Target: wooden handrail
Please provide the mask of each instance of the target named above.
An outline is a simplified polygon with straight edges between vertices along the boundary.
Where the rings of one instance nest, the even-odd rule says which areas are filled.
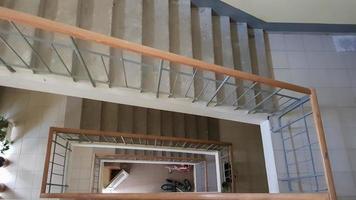
[[[182,161],[189,160],[199,162],[207,161],[206,160],[205,158],[183,157],[179,157],[163,156],[153,156],[141,155],[123,154],[103,154],[99,153],[94,155],[96,156],[94,157],[101,159],[125,159],[151,160],[151,161],[158,160],[165,160],[163,161],[172,160],[177,160]]]
[[[79,39],[93,42],[105,45],[114,48],[118,48],[148,56],[172,62],[197,68],[197,69],[210,71],[240,79],[252,81],[265,84],[271,86],[290,90],[306,94],[311,94],[310,89],[305,87],[300,86],[256,75],[237,70],[229,69],[215,64],[203,62],[203,61],[187,57],[164,51],[116,38],[97,33],[80,28],[53,21],[39,17],[2,7],[0,7],[0,19],[9,21],[38,28],[42,30],[71,36]]]
[[[298,193],[280,194],[258,193],[211,193],[207,192],[191,193],[187,193],[183,192],[184,193],[123,193],[109,194],[111,193],[104,194],[82,193],[66,193],[40,194],[41,198],[81,199],[110,199],[141,200],[200,200],[215,200],[219,199],[224,200],[329,200],[327,193]]]
[[[311,88],[311,105],[313,113],[313,117],[317,135],[321,153],[323,166],[325,175],[326,183],[328,188],[329,198],[331,200],[335,200],[337,199],[336,194],[334,182],[333,178],[332,173],[331,165],[328,152],[327,147],[322,121],[320,110],[317,97],[316,90],[313,88]]]
[[[233,144],[231,143],[218,141],[204,140],[192,139],[188,138],[176,137],[161,136],[149,135],[137,134],[118,132],[103,131],[79,129],[69,128],[51,127],[50,129],[55,132],[57,133],[72,134],[81,134],[97,136],[105,136],[120,137],[120,136],[133,138],[136,139],[159,140],[162,141],[187,142],[187,143],[206,144],[213,144],[223,146],[230,146]]]
[[[48,141],[47,146],[45,159],[44,166],[42,181],[41,188],[41,193],[46,193],[46,186],[48,178],[49,166],[51,156],[52,144],[53,137],[54,133],[53,129],[50,128],[49,131]]]

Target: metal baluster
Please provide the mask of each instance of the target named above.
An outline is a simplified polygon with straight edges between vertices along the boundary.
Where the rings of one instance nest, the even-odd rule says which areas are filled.
[[[126,74],[125,61],[123,57],[123,52],[121,52],[121,58],[120,58],[122,63],[124,78],[125,86],[128,87],[127,75]]]
[[[0,56],[0,62],[12,73],[13,73],[17,71],[13,69],[10,65],[5,62],[7,61],[4,61]]]
[[[70,39],[71,38],[72,43],[74,47],[75,52],[78,57],[80,62],[84,67],[88,77],[93,87],[96,87],[95,81],[93,79],[91,75],[87,65],[80,51],[74,38],[71,35]]]
[[[66,141],[66,145],[64,157],[64,165],[62,173],[63,173],[62,180],[62,185],[64,185],[65,171],[65,167],[66,161],[67,151],[69,143],[70,142]],[[62,194],[64,191],[64,187],[61,188]]]
[[[52,71],[48,65],[43,59],[42,57],[36,50],[28,40],[26,37],[20,30],[16,25],[14,22],[11,22],[12,25],[25,41],[32,50],[34,54],[38,57],[41,63],[46,67],[48,71],[52,73]]]
[[[51,44],[51,46],[58,58],[62,64],[63,65],[70,76],[73,77],[72,74],[67,66],[64,61],[62,57],[59,53],[57,49],[54,45],[55,44]]]
[[[104,69],[107,77],[107,82],[109,86],[110,87],[111,87],[111,83],[108,70],[107,69],[103,56],[100,56],[103,66]]]
[[[157,89],[156,94],[156,98],[159,98],[159,93],[161,81],[163,66],[164,62],[162,59],[160,62],[159,71],[158,78]]]
[[[178,79],[178,73],[176,73],[175,79],[170,92],[169,97],[173,97],[173,95],[175,88],[176,83]]]
[[[188,93],[190,90],[192,85],[193,85],[195,78],[195,77],[197,73],[197,69],[194,69],[194,70],[191,81],[190,82],[187,90],[184,96],[187,97]]]
[[[299,192],[303,192],[303,189],[300,177],[301,177],[300,174],[300,161],[298,161],[297,150],[295,147],[295,144],[293,138],[292,138],[290,142],[291,146],[291,150],[288,152],[286,151],[287,153],[292,152],[293,154],[294,159],[295,163],[296,175],[298,182],[297,181],[298,185]],[[291,124],[286,128],[288,128],[288,132],[291,138],[292,134],[292,129]]]
[[[199,100],[200,97],[204,94],[205,94],[205,92],[208,87],[210,83],[209,81],[201,91],[197,97],[192,100],[193,103],[198,100]]]
[[[225,77],[225,78],[221,84],[220,84],[216,90],[213,95],[207,103],[206,105],[207,107],[210,103],[218,93],[224,85],[228,80],[230,77],[231,76],[229,76]]]
[[[236,89],[239,87],[235,85],[234,87],[235,87],[229,94],[229,95],[224,96],[224,97],[221,101],[216,103],[214,106],[218,106],[221,105],[234,94],[236,93]]]
[[[90,138],[83,134],[80,135],[85,138],[87,141],[88,142],[93,142]]]
[[[288,100],[279,105],[280,108],[284,105],[291,101],[292,100],[294,99],[290,98]],[[284,108],[280,109],[281,110]]]
[[[0,37],[0,38],[5,45],[16,55],[27,68],[31,69],[30,65],[25,62],[25,61],[16,51],[6,40],[1,34]]]
[[[272,97],[276,94],[282,90],[282,88],[279,89],[275,91],[269,95],[259,103],[253,107],[253,108],[248,111],[249,114],[256,110],[258,107],[262,105]]]
[[[246,105],[250,105],[248,104],[258,96],[262,94],[262,91],[259,91],[258,93],[251,98],[249,99],[248,100],[245,104]],[[238,106],[234,109],[237,110],[241,108],[243,108],[243,106]]]
[[[316,170],[315,165],[314,158],[312,150],[310,137],[309,132],[308,126],[305,116],[303,119],[305,127],[305,131],[308,143],[311,159],[313,171],[314,175],[317,175],[316,174]],[[315,176],[316,189],[318,192],[319,188],[318,178]],[[305,115],[304,107],[303,103],[301,106],[303,116],[304,115]]]
[[[255,82],[253,82],[249,87],[249,88],[242,93],[235,101],[233,104],[233,106],[237,105],[239,100],[244,96],[259,83]]]
[[[286,150],[284,137],[283,134],[283,127],[281,127],[282,124],[281,119],[282,118],[278,117],[278,124],[280,128],[279,130],[282,142],[283,149],[284,155],[285,164],[286,168],[287,174],[288,187],[289,191],[292,191],[292,186],[290,181],[290,177],[289,166],[288,166]]]
[[[277,128],[276,130],[272,130],[272,132],[277,132],[281,129],[285,128],[291,124],[292,124],[308,116],[312,114],[312,112],[310,112],[303,115],[304,116],[299,117],[296,119],[286,124],[281,127]]]
[[[54,141],[50,141],[53,142],[54,142],[53,149],[53,153],[51,163],[52,163],[51,166],[51,170],[49,180],[49,185],[50,183],[49,188],[48,194],[49,193],[51,193],[51,188],[52,184],[51,186],[53,173],[54,163],[54,157],[55,157],[54,155],[56,152],[57,136],[57,134],[55,134],[55,138]]]
[[[126,143],[123,136],[120,136],[124,144],[126,144]]]

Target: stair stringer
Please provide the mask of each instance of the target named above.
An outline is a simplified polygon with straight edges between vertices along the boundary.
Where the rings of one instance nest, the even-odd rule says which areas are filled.
[[[206,106],[206,103],[202,102],[191,103],[191,99],[185,98],[168,98],[168,95],[160,94],[158,99],[153,93],[141,93],[137,90],[125,88],[108,88],[107,85],[99,84],[94,88],[86,82],[73,82],[71,78],[69,78],[53,75],[46,74],[46,76],[39,74],[32,74],[25,70],[17,70],[17,73],[11,73],[4,68],[0,68],[0,85],[10,87],[57,94],[97,100],[129,105],[149,108],[183,113],[204,116],[253,124],[258,124],[267,119],[267,114],[262,113],[248,114],[246,110],[233,110],[232,107],[222,106]]]

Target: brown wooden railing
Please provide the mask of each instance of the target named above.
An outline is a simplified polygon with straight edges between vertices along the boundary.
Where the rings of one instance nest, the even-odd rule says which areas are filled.
[[[123,154],[111,154],[95,153],[95,162],[99,159],[108,160],[115,159],[125,160],[156,161],[163,161],[192,163],[205,163],[205,171],[207,173],[206,159],[201,157],[193,157],[195,154],[199,156],[199,152],[219,152],[229,156],[225,160],[229,161],[230,165],[232,165],[231,155],[232,144],[227,142],[181,138],[161,136],[157,136],[116,132],[108,132],[102,131],[67,128],[51,127],[49,131],[48,144],[46,153],[46,157],[43,175],[41,191],[41,197],[54,198],[58,193],[62,193],[66,195],[71,195],[71,193],[66,193],[66,189],[69,187],[64,180],[67,176],[69,160],[67,160],[69,153],[74,145],[83,145],[87,146],[104,145],[109,145],[111,149],[114,144],[117,149],[123,146],[142,146],[162,148],[196,150],[197,154],[192,153],[190,157],[163,156]],[[63,170],[60,175],[58,172],[53,172],[53,166],[58,166]],[[63,179],[54,181],[53,176],[57,177],[59,176]],[[207,174],[205,173],[205,188],[207,188]],[[234,177],[232,176],[232,186],[233,187]],[[224,159],[220,158],[220,162]]]
[[[181,194],[64,194],[49,194],[43,193],[45,186],[42,186],[42,192],[41,197],[46,198],[71,198],[94,199],[176,199],[255,199],[294,199],[325,199],[336,200],[335,188],[325,138],[321,117],[320,110],[315,89],[303,87],[285,82],[275,80],[240,71],[225,68],[221,66],[186,57],[145,46],[133,43],[120,39],[93,32],[72,26],[67,25],[5,8],[0,7],[0,19],[37,28],[46,31],[65,35],[82,40],[104,45],[111,47],[133,52],[146,56],[168,61],[174,63],[190,66],[200,70],[209,71],[243,80],[247,80],[275,88],[280,88],[295,92],[301,93],[309,96],[311,100],[312,111],[320,148],[327,185],[328,193],[308,194],[212,194],[208,193],[204,194],[189,193]],[[51,133],[58,131],[51,128]],[[47,154],[46,161],[47,163],[49,158]],[[49,140],[52,141],[51,134]],[[48,143],[50,149],[51,142]],[[49,169],[45,166],[45,171]]]

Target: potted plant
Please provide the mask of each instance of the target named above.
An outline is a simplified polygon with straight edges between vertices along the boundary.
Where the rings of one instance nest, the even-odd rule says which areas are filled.
[[[0,153],[3,154],[8,150],[10,149],[11,139],[10,141],[12,128],[13,127],[12,123],[2,116],[0,116]],[[0,167],[6,166],[9,162],[7,159],[1,156],[0,157]]]
[[[8,140],[11,141],[11,136],[12,130],[14,126],[14,124],[4,117],[5,116],[0,115],[0,141]]]
[[[5,184],[1,183],[0,184],[0,192],[2,192],[6,191],[7,187]]]

